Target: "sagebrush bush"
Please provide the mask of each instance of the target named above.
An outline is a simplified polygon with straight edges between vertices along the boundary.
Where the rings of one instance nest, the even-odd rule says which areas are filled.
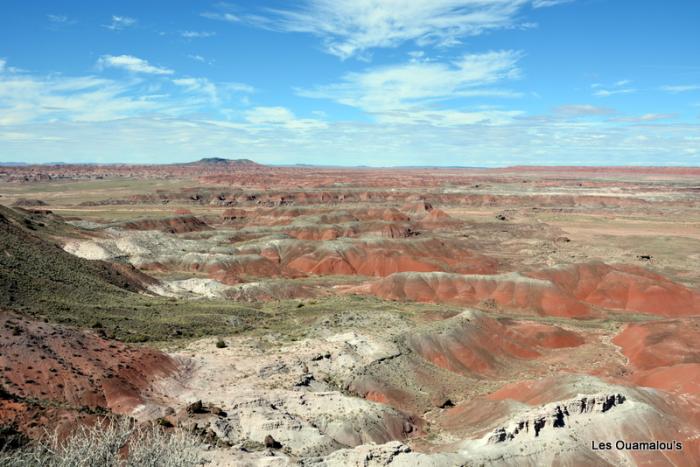
[[[24,449],[0,453],[0,465],[16,467],[33,466],[64,467],[187,467],[203,465],[202,453],[202,445],[188,433],[181,430],[165,431],[160,426],[138,427],[128,418],[104,420],[92,427],[82,427],[68,439],[61,441],[56,433],[49,434],[42,440]]]

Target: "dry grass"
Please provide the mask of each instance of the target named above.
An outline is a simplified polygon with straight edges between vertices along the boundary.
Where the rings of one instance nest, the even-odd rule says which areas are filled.
[[[201,455],[202,447],[195,438],[180,429],[168,433],[158,426],[138,427],[128,418],[104,420],[92,427],[82,427],[72,436],[62,442],[57,433],[49,434],[42,440],[24,449],[0,453],[0,465],[16,467],[32,466],[55,467],[162,467],[191,467],[205,464]]]

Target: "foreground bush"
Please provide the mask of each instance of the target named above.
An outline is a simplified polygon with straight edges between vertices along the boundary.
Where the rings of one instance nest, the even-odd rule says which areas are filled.
[[[191,435],[180,430],[165,432],[159,425],[145,428],[136,426],[128,419],[106,421],[89,428],[82,427],[71,437],[63,441],[59,440],[57,434],[48,435],[45,439],[25,449],[0,453],[0,465],[6,466],[87,467],[187,467],[203,465],[201,453],[202,447]]]

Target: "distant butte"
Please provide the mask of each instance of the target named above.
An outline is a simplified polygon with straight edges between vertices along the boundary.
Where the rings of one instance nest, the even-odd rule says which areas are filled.
[[[249,159],[229,159],[217,157],[206,157],[191,163],[188,165],[198,165],[202,164],[211,165],[227,165],[250,166],[261,166],[261,165]]]

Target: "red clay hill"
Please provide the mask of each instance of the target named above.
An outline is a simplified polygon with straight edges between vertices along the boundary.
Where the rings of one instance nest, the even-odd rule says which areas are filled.
[[[369,293],[385,299],[469,305],[494,305],[505,309],[551,316],[582,318],[600,316],[600,308],[621,312],[645,313],[663,316],[688,316],[700,314],[700,293],[639,267],[592,262],[528,272],[493,275],[478,275],[443,273],[399,273],[351,290],[358,293]]]
[[[108,411],[126,415],[138,406],[151,402],[153,386],[158,380],[176,374],[179,364],[166,354],[150,348],[130,346],[117,341],[103,339],[94,333],[29,319],[3,310],[0,314],[0,364],[3,392],[0,401],[0,424],[14,426],[31,434],[40,434],[42,427],[57,426],[64,419],[69,421],[83,413],[99,414]],[[58,417],[49,423],[46,417]],[[55,407],[47,411],[46,407]]]

